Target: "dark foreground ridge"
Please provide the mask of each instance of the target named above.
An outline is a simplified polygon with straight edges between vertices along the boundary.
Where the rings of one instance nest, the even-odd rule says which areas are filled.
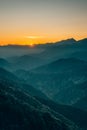
[[[4,82],[0,81],[0,130],[35,130],[77,130],[77,127],[72,122],[67,120],[67,119],[62,116],[58,114],[57,114],[51,110],[47,107],[42,104],[37,100],[33,97],[19,89],[13,87],[12,84],[6,84],[4,80]]]

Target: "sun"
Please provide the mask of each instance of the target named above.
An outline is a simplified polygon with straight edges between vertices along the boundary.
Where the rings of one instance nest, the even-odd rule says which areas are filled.
[[[34,46],[35,48],[35,44],[31,43],[30,42],[29,47],[33,48]]]
[[[33,35],[35,36],[31,35],[33,36],[24,36],[25,40],[27,43],[28,44],[30,45],[28,46],[32,48],[35,47],[36,44],[43,43],[43,38],[45,37],[41,36],[37,36]]]

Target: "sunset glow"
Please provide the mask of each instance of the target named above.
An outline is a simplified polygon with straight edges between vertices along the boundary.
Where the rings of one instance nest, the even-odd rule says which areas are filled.
[[[34,39],[40,39],[44,37],[42,36],[25,36],[25,38]]]
[[[3,0],[1,1],[0,2],[0,45],[14,44],[25,45],[37,44],[41,43],[52,42],[58,41],[74,37],[77,40],[87,37],[87,1],[85,0],[73,0],[73,3],[72,0],[26,0]]]

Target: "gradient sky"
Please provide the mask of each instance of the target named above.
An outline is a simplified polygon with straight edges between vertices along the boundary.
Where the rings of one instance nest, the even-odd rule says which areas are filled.
[[[72,37],[78,40],[83,38],[87,37],[87,0],[0,0],[0,45],[11,44],[27,44],[38,43],[51,42],[58,41],[64,39],[70,38]]]

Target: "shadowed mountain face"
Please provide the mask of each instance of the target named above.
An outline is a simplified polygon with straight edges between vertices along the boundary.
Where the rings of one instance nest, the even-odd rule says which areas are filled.
[[[37,98],[40,102],[46,105],[47,105],[53,110],[63,115],[74,122],[76,124],[80,127],[80,128],[85,129],[87,128],[87,111],[84,111],[71,106],[63,105],[61,105],[52,101],[53,100],[46,100],[41,98]]]
[[[13,87],[18,89],[19,88],[23,89],[21,90],[27,92],[33,96],[35,96],[47,99],[46,95],[41,92],[40,90],[36,89],[30,85],[25,83],[25,81],[20,79],[21,78],[17,78],[13,73],[6,70],[2,68],[0,68],[0,82],[2,82],[4,84],[12,85]]]
[[[21,88],[22,87],[16,88],[12,83],[11,85],[12,81],[10,82],[6,82],[6,78],[4,82],[4,77],[2,82],[2,78],[0,81],[0,129],[11,130],[20,130],[18,129],[25,130],[39,130],[37,129],[44,130],[77,130],[77,128],[74,123],[73,123],[65,118],[61,115],[57,113],[56,113],[46,106],[41,103],[36,99],[28,93],[24,92]]]
[[[83,110],[87,111],[87,94],[86,96],[78,100],[79,101],[75,103],[74,106],[75,107],[79,108]],[[87,84],[86,83],[86,85],[87,85]]]

